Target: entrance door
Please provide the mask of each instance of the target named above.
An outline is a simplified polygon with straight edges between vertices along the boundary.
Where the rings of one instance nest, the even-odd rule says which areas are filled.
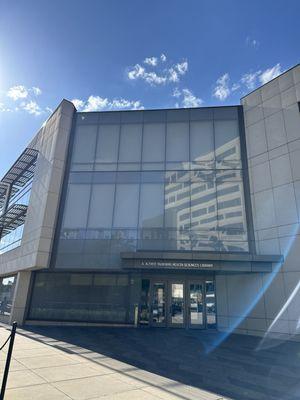
[[[188,323],[188,327],[191,328],[203,329],[205,326],[205,319],[204,296],[204,281],[189,281],[188,284]]]
[[[184,327],[185,319],[185,309],[184,286],[184,282],[176,281],[172,282],[172,280],[169,284],[169,306],[168,325],[175,327]]]
[[[210,278],[182,279],[184,278],[175,279],[164,277],[162,279],[158,278],[148,278],[142,279],[142,287],[140,305],[140,314],[139,319],[140,325],[145,325],[159,327],[172,327],[197,329],[212,328],[216,328],[215,291],[214,279]]]
[[[150,317],[151,318],[150,323],[153,326],[166,326],[167,320],[166,312],[167,310],[167,306],[166,301],[167,297],[166,295],[167,285],[165,281],[154,281],[152,284],[151,308],[151,312]]]

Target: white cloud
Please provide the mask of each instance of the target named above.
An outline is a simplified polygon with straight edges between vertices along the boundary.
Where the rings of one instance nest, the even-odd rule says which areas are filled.
[[[39,87],[32,87],[32,89],[31,89],[34,94],[34,95],[39,96],[37,95],[41,95],[42,91]]]
[[[265,70],[264,71],[258,70],[254,72],[244,73],[239,81],[240,85],[244,86],[249,90],[253,90],[259,86],[259,84],[263,85],[264,84],[275,78],[282,73],[281,65],[278,62],[276,65]]]
[[[175,68],[170,68],[168,72],[169,72],[169,75],[168,80],[171,82],[179,82],[179,78],[178,73],[173,69]]]
[[[170,65],[166,68],[159,65],[158,61],[158,57],[149,57],[144,60],[144,62],[147,66],[142,66],[138,63],[128,70],[127,75],[130,80],[136,80],[140,79],[153,86],[162,85],[169,83],[175,83],[180,82],[181,76],[185,75],[188,70],[188,64],[187,60],[177,63]],[[160,59],[163,64],[167,61],[167,57],[163,54],[161,54]],[[157,67],[156,72],[147,69],[148,66],[153,67]]]
[[[188,68],[188,63],[189,62],[185,61],[184,62],[176,64],[176,68],[178,72],[180,75],[184,75],[187,72]]]
[[[14,100],[15,101],[19,99],[23,99],[28,97],[28,91],[25,86],[21,85],[17,85],[12,87],[7,91],[7,96]]]
[[[181,107],[179,106],[186,108],[199,107],[203,104],[203,100],[200,98],[195,96],[191,90],[187,88],[180,90],[176,87],[173,92],[173,97],[175,97],[179,100],[175,103],[175,108]]]
[[[181,93],[179,89],[180,88],[175,88],[173,91],[173,97],[177,97],[176,98],[180,97]]]
[[[261,84],[264,84],[275,78],[283,72],[281,69],[281,67],[280,63],[277,63],[276,65],[263,71],[259,77],[259,80]]]
[[[145,58],[144,63],[152,66],[156,66],[158,62],[158,61],[157,57],[147,57],[149,58]]]
[[[140,64],[136,64],[131,71],[128,72],[128,78],[131,80],[141,79],[145,81],[151,85],[158,85],[165,84],[167,80],[168,79],[164,76],[160,76],[155,72],[147,72]]]
[[[6,107],[4,103],[0,103],[0,113],[3,112],[10,112],[13,110],[11,109],[7,107]]]
[[[222,101],[226,100],[226,98],[230,95],[229,80],[230,80],[229,75],[230,74],[226,73],[220,77],[216,82],[216,85],[213,91],[213,96]]]
[[[157,74],[154,72],[144,73],[144,78],[146,82],[152,85],[158,85],[165,84],[167,80],[168,79],[164,76],[161,76]]]
[[[41,114],[42,112],[42,111],[39,105],[34,101],[29,101],[29,102],[21,104],[21,107],[30,114],[37,116]]]
[[[70,101],[74,104],[74,105],[77,110],[79,111],[83,108],[85,103],[84,102],[83,100],[78,99],[74,99]]]
[[[136,64],[131,71],[128,72],[128,77],[130,80],[134,80],[143,77],[145,73],[145,69],[139,64]]]
[[[235,91],[239,89],[240,88],[240,84],[238,83],[234,83],[231,88],[231,91]]]
[[[103,98],[99,96],[95,96],[91,95],[88,99],[84,106],[83,112],[84,111],[97,111],[102,110],[108,106],[108,100],[107,98]]]
[[[258,76],[262,73],[261,72],[260,70],[255,72],[246,73],[242,76],[241,81],[242,84],[246,85],[247,89],[252,90],[255,88],[257,81]]]
[[[183,96],[182,104],[184,108],[193,107],[199,107],[203,104],[203,100],[202,99],[195,96],[189,89],[186,88],[182,90]]]
[[[110,102],[109,103],[109,107],[112,109],[126,109],[139,110],[144,109],[144,108],[139,100],[137,101],[132,101],[121,98],[119,99],[114,99]]]
[[[98,96],[90,95],[86,101],[79,99],[73,99],[72,102],[74,104],[78,111],[82,111],[86,112],[93,111],[114,110],[121,109],[126,109],[139,110],[144,108],[142,104],[139,100],[134,100],[132,101],[127,99],[121,98],[116,98],[111,100]]]

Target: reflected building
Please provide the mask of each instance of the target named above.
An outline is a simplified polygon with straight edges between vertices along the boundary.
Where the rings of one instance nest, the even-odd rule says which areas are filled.
[[[289,335],[297,334],[297,305],[300,301],[293,291],[293,282],[300,280],[300,270],[297,263],[300,248],[297,236],[300,212],[298,151],[300,142],[299,103],[300,69],[299,65],[241,99],[241,105],[226,107],[210,107],[183,109],[95,112],[78,112],[72,104],[64,99],[0,182],[0,269],[2,280],[0,295],[2,318],[23,323],[104,323],[142,326],[212,329],[259,335],[271,329]],[[276,328],[273,322],[288,300],[294,306]]]

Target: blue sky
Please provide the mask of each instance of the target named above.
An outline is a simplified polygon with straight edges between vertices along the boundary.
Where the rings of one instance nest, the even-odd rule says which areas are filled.
[[[14,1],[0,0],[0,177],[4,174],[62,98],[73,99],[80,110],[88,110],[201,106],[238,104],[241,96],[299,62],[300,37],[299,30],[300,0],[205,1],[199,0],[184,1],[174,0],[81,0],[40,0]]]

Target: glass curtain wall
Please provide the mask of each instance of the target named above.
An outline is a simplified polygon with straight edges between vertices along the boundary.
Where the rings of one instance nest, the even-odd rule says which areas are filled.
[[[8,322],[8,318],[11,312],[16,281],[16,276],[11,276],[9,277],[5,277],[1,278],[0,283],[0,321],[4,322]]]
[[[135,294],[138,284],[138,280],[123,274],[102,274],[80,273],[41,273],[35,273],[35,277],[28,319],[39,320],[48,320],[101,322],[132,323],[134,316],[134,305],[137,301]]]
[[[0,254],[2,254],[17,247],[21,244],[21,240],[23,235],[24,224],[5,235],[1,235],[1,227],[0,230]],[[12,193],[9,199],[8,204],[8,209],[14,205],[19,204],[23,205],[28,206],[29,202],[32,185],[32,179],[21,190],[15,191],[13,186],[11,192]]]
[[[238,116],[237,107],[203,109],[90,113],[78,113],[71,165],[56,263],[56,267],[71,268],[119,268],[121,264],[120,251],[163,250],[233,252],[248,252],[248,242],[245,210]]]

